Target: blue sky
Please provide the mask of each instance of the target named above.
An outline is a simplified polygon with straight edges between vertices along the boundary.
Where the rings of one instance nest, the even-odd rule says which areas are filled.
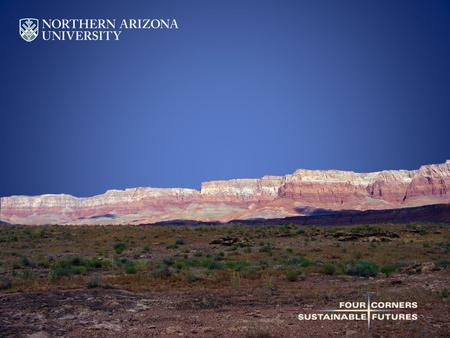
[[[141,186],[199,188],[200,181],[288,174],[298,168],[373,171],[385,169],[414,169],[422,164],[442,162],[450,157],[450,2],[444,1],[145,1],[122,2],[102,1],[6,1],[0,2],[1,53],[0,150],[0,196],[19,194],[66,193],[83,196],[101,193],[108,189]],[[53,18],[176,18],[181,29],[175,31],[126,31],[118,42],[25,42],[18,36],[18,20],[23,17]]]

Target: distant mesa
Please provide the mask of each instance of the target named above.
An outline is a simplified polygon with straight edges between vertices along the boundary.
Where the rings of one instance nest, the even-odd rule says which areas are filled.
[[[151,188],[145,187],[120,190],[108,190],[105,194],[84,198],[80,198],[64,194],[49,194],[37,196],[13,196],[0,198],[0,224],[23,224],[32,225],[55,224],[84,224],[88,225],[101,224],[121,224],[126,225],[160,223],[173,221],[223,222],[260,219],[264,220],[306,216],[323,217],[341,211],[391,210],[439,204],[450,204],[450,159],[444,163],[425,165],[416,170],[390,170],[368,173],[357,173],[349,171],[300,169],[289,175],[283,176],[265,176],[259,179],[239,179],[203,182],[200,190],[177,188]],[[402,219],[409,219],[402,213]],[[395,213],[382,213],[388,215]]]

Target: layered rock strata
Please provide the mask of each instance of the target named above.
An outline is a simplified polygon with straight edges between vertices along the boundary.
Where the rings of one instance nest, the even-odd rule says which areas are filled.
[[[177,188],[136,188],[121,190],[110,190],[103,194],[91,197],[81,198],[63,194],[57,195],[51,194],[36,196],[13,196],[0,198],[0,221],[14,224],[139,224],[173,220],[224,221],[235,219],[275,218],[304,215],[318,208],[336,210],[372,210],[388,209],[444,203],[450,203],[450,160],[440,164],[425,165],[416,170],[391,170],[369,173],[361,173],[333,170],[310,170],[300,169],[289,175],[283,176],[265,176],[259,179],[239,179],[203,182],[200,190]]]

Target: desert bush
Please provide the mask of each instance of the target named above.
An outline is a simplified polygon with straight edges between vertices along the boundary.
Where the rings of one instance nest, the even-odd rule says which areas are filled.
[[[380,270],[380,272],[384,273],[387,276],[385,277],[389,277],[392,274],[400,269],[401,265],[399,264],[386,264],[388,265],[383,265]]]
[[[197,257],[202,257],[203,256],[203,252],[199,250],[197,251],[195,251],[194,256]]]
[[[449,293],[448,290],[449,289],[444,289],[440,291],[439,294],[441,298],[448,298]]]
[[[323,268],[323,272],[326,274],[331,275],[335,274],[337,269],[336,270],[336,265],[333,263],[326,263]]]
[[[348,263],[346,268],[348,276],[349,275],[365,277],[374,277],[377,275],[378,271],[378,267],[375,263],[363,261],[355,261],[357,262],[352,262]]]
[[[166,246],[166,249],[177,249],[180,247],[176,244],[170,244]]]
[[[44,229],[40,229],[38,232],[38,237],[42,239],[43,238],[48,238],[49,236],[49,231],[47,229],[43,228]]]
[[[152,274],[154,277],[164,279],[170,278],[172,275],[171,271],[170,270],[167,265],[159,265],[153,269]]]
[[[428,230],[423,225],[413,224],[408,224],[406,227],[409,231],[417,233],[421,235],[424,235],[428,233]]]
[[[184,245],[185,243],[184,239],[180,238],[178,238],[175,242],[176,245]]]
[[[186,273],[184,278],[187,283],[193,283],[198,280],[198,278],[195,274],[191,272],[188,272]]]
[[[287,271],[285,275],[287,280],[290,282],[294,282],[298,280],[299,272],[290,270],[291,271]]]
[[[176,261],[173,265],[174,268],[178,270],[181,270],[187,267],[187,264],[183,261]]]
[[[237,270],[235,271],[240,271],[245,268],[249,267],[252,264],[247,261],[228,261],[224,263],[225,268],[230,269]]]
[[[224,264],[215,260],[211,258],[206,258],[202,261],[201,265],[206,268],[210,270],[219,270],[224,268]]]
[[[21,260],[21,265],[24,267],[33,267],[36,265],[25,256],[23,256]]]
[[[119,242],[120,243],[115,243],[114,245],[114,249],[117,254],[120,254],[124,251],[126,247],[125,243]]]
[[[93,275],[87,280],[86,285],[87,288],[97,288],[102,286],[100,285],[102,285],[100,276],[95,274],[96,275]]]
[[[450,265],[450,260],[444,259],[440,259],[435,262],[435,266],[438,268],[445,269]]]
[[[249,246],[248,246],[243,249],[244,253],[247,253],[248,254],[252,252],[252,248]]]
[[[268,243],[263,245],[262,245],[259,250],[259,252],[264,253],[272,253],[272,246]]]
[[[0,276],[0,290],[4,290],[8,289],[12,287],[12,283],[10,279],[6,278],[7,277]]]
[[[87,270],[86,267],[82,266],[78,266],[74,265],[76,266],[71,266],[70,271],[71,273],[76,274],[82,274],[86,273]]]
[[[56,279],[64,276],[68,276],[72,274],[82,274],[87,272],[88,270],[100,268],[111,265],[111,262],[106,260],[102,260],[98,258],[85,259],[78,256],[68,256],[55,261],[50,265],[49,270],[49,277],[52,279]]]
[[[135,263],[132,261],[130,261],[126,264],[125,269],[125,273],[130,274],[135,274],[137,272],[137,268]]]
[[[8,233],[4,236],[0,237],[0,242],[17,242],[18,240],[18,236],[16,234],[12,233]]]
[[[60,260],[50,265],[49,273],[49,277],[52,279],[57,279],[64,276],[69,276],[71,273],[71,267],[70,263],[65,260]]]
[[[125,257],[114,257],[113,263],[115,264],[113,265],[119,266],[126,265],[129,261],[129,259]]]
[[[240,270],[240,274],[242,278],[253,280],[258,279],[260,276],[260,272],[258,267],[254,266],[249,266]]]
[[[293,266],[298,265],[303,267],[307,267],[311,265],[312,263],[312,261],[307,258],[303,257],[295,257],[288,260],[287,260],[286,264],[290,266]]]
[[[86,259],[84,262],[84,264],[88,269],[91,268],[95,268],[97,269],[111,266],[111,261],[103,259],[97,258],[98,257],[94,257],[90,259]]]
[[[172,266],[175,262],[175,260],[171,257],[165,257],[162,262],[167,266]]]

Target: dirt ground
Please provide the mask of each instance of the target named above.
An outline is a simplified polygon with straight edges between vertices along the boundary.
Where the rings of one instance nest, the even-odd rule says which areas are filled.
[[[397,275],[381,279],[371,279],[341,276],[332,277],[317,275],[281,289],[256,289],[240,290],[226,289],[189,292],[154,293],[148,292],[138,293],[117,289],[98,289],[52,290],[47,292],[5,293],[0,296],[0,332],[2,337],[149,337],[308,337],[448,337],[450,331],[449,298],[437,299],[431,295],[449,283],[448,273],[442,271],[429,274],[407,275]],[[365,301],[367,290],[375,293],[371,296],[375,300],[404,301],[413,300],[418,302],[418,321],[374,321],[369,334],[366,321],[299,321],[296,316],[301,312],[306,313],[320,309],[337,307],[340,300]],[[327,289],[326,294],[320,291]]]

